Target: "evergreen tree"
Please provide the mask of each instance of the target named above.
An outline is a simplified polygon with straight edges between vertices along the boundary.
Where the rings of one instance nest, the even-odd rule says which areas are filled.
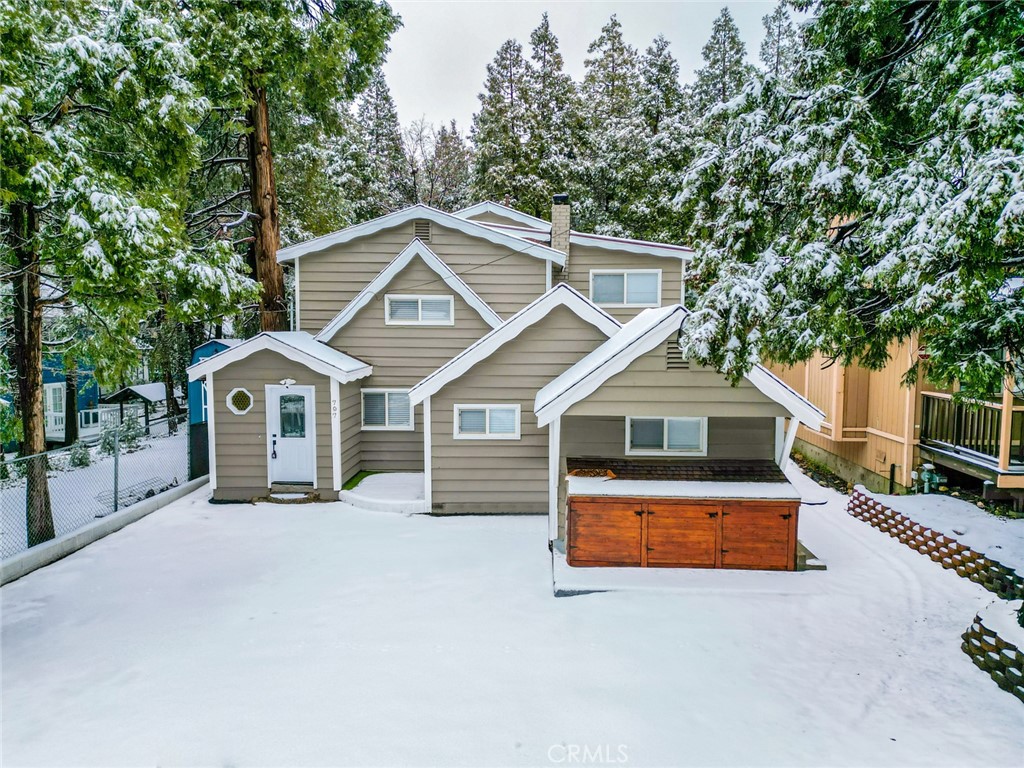
[[[672,118],[680,114],[684,106],[684,95],[679,78],[680,73],[678,63],[669,49],[669,41],[662,35],[658,35],[645,52],[640,61],[640,109],[652,135],[658,132],[664,120]]]
[[[454,212],[471,204],[470,189],[472,166],[472,153],[458,129],[454,120],[438,129],[421,119],[413,123],[406,132],[406,153],[416,168],[417,201],[445,211]]]
[[[529,110],[528,115],[528,135],[526,151],[532,174],[537,180],[529,195],[519,201],[521,209],[536,216],[546,217],[550,215],[551,198],[554,193],[568,191],[574,166],[579,155],[583,139],[584,121],[578,91],[570,76],[564,72],[564,64],[557,38],[551,29],[547,13],[543,13],[541,24],[532,32],[530,37],[532,66],[528,73]]]
[[[415,194],[412,167],[403,147],[402,133],[395,105],[382,71],[377,69],[359,101],[357,120],[360,128],[365,156],[365,187],[357,208],[358,220],[367,220],[399,209],[415,201]]]
[[[472,138],[475,149],[474,166],[474,192],[482,199],[508,200],[514,205],[536,188],[536,180],[530,169],[526,149],[529,127],[529,90],[530,66],[524,58],[521,44],[514,40],[508,40],[500,47],[494,60],[488,65],[484,93],[480,94],[481,110],[473,117]]]
[[[613,14],[601,31],[599,37],[588,45],[588,54],[592,55],[585,60],[585,73],[582,89],[587,109],[593,125],[599,127],[610,120],[626,118],[635,114],[637,102],[637,88],[639,81],[639,61],[636,49],[626,43],[622,35],[622,25]]]
[[[746,61],[746,50],[730,12],[726,6],[714,22],[710,38],[701,51],[705,65],[697,71],[693,92],[697,107],[702,113],[716,104],[727,101],[739,93],[751,76],[752,68]]]
[[[767,73],[774,77],[788,80],[793,78],[800,51],[799,36],[790,16],[785,0],[781,0],[772,13],[763,17],[762,21],[765,31],[765,36],[760,49],[760,59]]]
[[[1024,293],[1009,278],[1019,275],[1024,243],[1024,109],[1024,62],[1018,53],[1024,22],[1011,3],[984,5],[924,3],[899,7],[820,3],[803,33],[811,65],[794,87],[769,76],[759,77],[709,127],[679,190],[680,216],[689,221],[700,290],[689,325],[690,354],[738,377],[763,356],[785,364],[806,360],[817,351],[841,361],[876,366],[886,364],[891,343],[917,336],[929,351],[906,375],[959,385],[964,396],[983,397],[998,390],[1024,357]]]

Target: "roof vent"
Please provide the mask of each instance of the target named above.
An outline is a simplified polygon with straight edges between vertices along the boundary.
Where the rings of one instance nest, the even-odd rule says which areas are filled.
[[[428,220],[416,220],[414,223],[414,237],[424,242],[430,242],[431,238],[431,222]]]
[[[674,337],[669,340],[666,345],[666,370],[689,370],[690,366],[689,360],[684,357],[678,343],[678,338]]]

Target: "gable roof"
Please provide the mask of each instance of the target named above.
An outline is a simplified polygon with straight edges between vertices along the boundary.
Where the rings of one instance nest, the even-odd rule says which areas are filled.
[[[372,373],[372,367],[365,362],[334,349],[316,340],[307,332],[263,332],[186,368],[190,381],[195,381],[226,366],[244,359],[258,351],[267,350],[276,352],[315,371],[344,383],[366,377]]]
[[[623,326],[621,331],[540,390],[535,398],[535,411],[539,426],[545,426],[560,416],[571,406],[590,396],[611,377],[625,370],[634,360],[657,347],[673,334],[679,331],[688,311],[679,304],[665,307],[645,310]],[[812,429],[818,429],[825,416],[820,410],[760,365],[753,368],[745,378],[764,395],[785,408],[795,417]]]
[[[465,373],[478,363],[493,354],[502,346],[518,337],[522,331],[540,321],[558,307],[565,307],[609,337],[619,332],[622,327],[620,323],[566,283],[559,283],[533,302],[519,311],[499,327],[487,334],[415,385],[409,392],[410,402],[414,405],[419,403]]]
[[[464,299],[468,305],[476,311],[487,324],[494,328],[502,324],[502,318],[482,299],[446,264],[419,239],[415,239],[391,262],[324,327],[315,337],[319,341],[328,341],[362,309],[417,257],[421,258],[428,267],[440,276],[447,286]]]
[[[472,237],[477,237],[521,253],[562,265],[565,260],[565,254],[547,246],[526,240],[509,233],[492,229],[479,222],[454,216],[423,204],[416,204],[390,214],[317,238],[279,250],[277,256],[279,262],[289,261],[309,253],[313,253],[419,219],[432,221],[440,226],[456,230]]]
[[[685,246],[579,232],[574,230],[570,232],[570,245],[578,245],[652,256],[682,259],[692,259],[695,249]],[[541,240],[547,242],[550,238],[549,231],[530,227],[499,224],[491,222],[480,222],[486,226],[528,240]]]
[[[518,222],[526,227],[549,233],[551,228],[551,223],[542,219],[525,213],[505,205],[492,201],[485,201],[457,211],[454,215],[460,218],[469,219],[482,213],[488,213]],[[486,224],[488,222],[480,222]]]

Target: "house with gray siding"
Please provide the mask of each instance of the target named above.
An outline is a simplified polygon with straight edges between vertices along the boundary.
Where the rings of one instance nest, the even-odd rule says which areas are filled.
[[[426,512],[437,514],[547,514],[550,546],[565,552],[571,565],[795,567],[797,494],[782,474],[798,424],[817,425],[821,413],[766,370],[757,367],[740,385],[682,358],[678,336],[685,331],[685,283],[691,248],[572,231],[569,201],[556,195],[550,222],[489,201],[450,215],[420,204],[280,251],[279,259],[294,275],[294,331],[260,334],[189,368],[190,380],[204,380],[209,402],[211,488],[214,501],[259,500],[280,492],[303,493],[323,501],[344,497],[345,484],[361,471],[422,473]]]

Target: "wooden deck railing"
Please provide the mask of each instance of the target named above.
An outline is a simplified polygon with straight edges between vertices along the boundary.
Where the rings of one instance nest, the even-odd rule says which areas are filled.
[[[1002,403],[979,400],[956,402],[951,395],[944,393],[923,393],[920,442],[940,447],[989,463],[999,464],[1004,412]],[[1009,460],[1010,466],[1024,466],[1024,406],[1013,406],[1011,414]]]

